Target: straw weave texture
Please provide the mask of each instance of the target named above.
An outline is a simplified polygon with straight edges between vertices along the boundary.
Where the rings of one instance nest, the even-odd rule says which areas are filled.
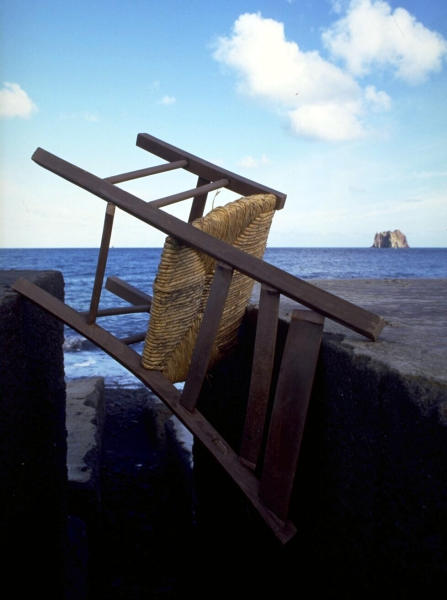
[[[186,246],[170,236],[166,239],[155,283],[150,320],[141,362],[145,368],[160,371],[172,382],[184,381],[187,375],[193,349],[206,305],[215,268],[215,260],[204,253]],[[275,196],[271,194],[260,194],[243,198],[213,210],[204,217],[195,220],[192,225],[205,232],[228,243],[241,250],[259,258],[263,256],[276,202]],[[253,280],[235,270],[213,348],[210,366],[236,342],[238,329],[252,291]]]

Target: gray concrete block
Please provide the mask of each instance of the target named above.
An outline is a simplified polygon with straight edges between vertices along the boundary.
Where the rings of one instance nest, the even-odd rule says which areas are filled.
[[[66,406],[67,448],[67,467],[69,484],[75,486],[95,489],[99,487],[99,472],[105,409],[104,404],[104,377],[89,377],[66,381],[66,388],[67,397]]]
[[[337,352],[347,352],[356,361],[366,361],[370,369],[384,370],[397,374],[409,388],[408,393],[423,414],[428,415],[436,411],[438,420],[447,426],[447,279],[361,279],[335,280],[309,280],[312,284],[358,305],[383,317],[387,324],[376,343],[326,318],[324,343]],[[292,310],[303,306],[281,296],[280,317],[287,321]],[[255,307],[259,289],[255,289],[253,297]]]

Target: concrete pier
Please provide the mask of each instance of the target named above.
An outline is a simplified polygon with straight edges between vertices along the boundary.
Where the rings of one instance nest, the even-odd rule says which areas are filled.
[[[331,280],[310,282],[385,317],[387,325],[377,342],[372,342],[327,319],[296,479],[291,514],[299,533],[285,548],[280,549],[265,535],[255,517],[247,518],[247,509],[235,490],[197,447],[196,454],[199,506],[204,531],[214,531],[207,543],[218,537],[223,547],[233,546],[233,563],[245,564],[247,555],[256,561],[258,577],[255,583],[261,591],[298,595],[305,585],[311,585],[314,594],[337,598],[414,598],[422,595],[435,597],[437,587],[447,581],[447,339],[447,280],[398,279],[394,280]],[[201,399],[201,408],[215,424],[229,436],[236,448],[244,417],[244,404],[256,316],[255,307],[247,317],[240,350],[212,373]],[[281,348],[287,331],[289,313],[297,304],[282,300],[279,335]],[[241,568],[241,584],[253,592],[253,578],[247,578]],[[208,564],[210,578],[217,575],[219,558]]]
[[[197,444],[195,451],[195,521],[190,530],[189,470],[185,478],[165,423],[168,416],[141,390],[106,390],[103,464],[104,525],[90,564],[102,566],[96,589],[114,590],[110,597],[120,597],[121,590],[156,590],[157,597],[170,597],[173,572],[184,572],[178,583],[180,596],[208,597],[211,589],[215,597],[269,594],[275,597],[299,596],[308,588],[317,597],[352,599],[381,597],[399,599],[435,597],[447,578],[447,280],[395,280],[312,281],[317,285],[381,315],[388,323],[377,342],[372,342],[327,319],[293,496],[291,516],[299,532],[287,546],[281,548],[226,476]],[[44,591],[47,598],[60,597],[65,583],[64,549],[67,506],[65,407],[61,324],[10,290],[9,286],[20,273],[6,272],[0,280],[0,313],[1,469],[3,485],[2,534],[11,564],[4,571],[14,576],[16,596],[19,582]],[[257,311],[253,305],[244,321],[239,349],[207,376],[199,407],[237,449],[243,418]],[[68,470],[71,487],[95,489],[93,454],[100,454],[101,419],[105,409],[89,395],[102,399],[102,380],[93,379],[68,392],[73,418],[80,407],[84,424],[73,422]],[[25,275],[60,298],[64,294],[61,274],[42,272]],[[278,352],[285,341],[292,304],[282,300]]]
[[[381,363],[388,369],[395,370],[404,376],[425,378],[443,385],[447,385],[447,279],[352,279],[350,280],[310,280],[310,283],[382,316],[387,323],[377,342],[372,342],[342,326],[326,319],[325,332],[338,334],[337,341],[343,348],[350,349],[357,356],[362,356]],[[281,308],[281,317],[287,320],[291,310],[299,305],[282,297]]]
[[[65,582],[66,516],[66,442],[65,419],[65,384],[63,374],[63,325],[13,291],[9,286],[20,276],[24,276],[62,300],[65,286],[61,274],[53,271],[0,271],[0,478],[1,482],[0,507],[0,528],[3,551],[2,568],[4,590],[11,590],[15,597],[27,597],[41,590],[47,599],[63,597]]]

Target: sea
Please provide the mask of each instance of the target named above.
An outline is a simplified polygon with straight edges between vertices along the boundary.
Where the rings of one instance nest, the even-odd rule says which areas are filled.
[[[305,280],[322,279],[386,278],[447,278],[447,248],[376,249],[372,248],[267,248],[264,258],[268,262]],[[98,250],[92,248],[0,249],[0,269],[60,270],[65,279],[65,302],[77,310],[88,310],[98,254]],[[64,358],[65,362],[65,375],[67,379],[92,376],[103,376],[107,387],[136,388],[142,385],[136,378],[102,351],[70,329],[65,326]],[[109,252],[106,274],[120,277],[148,294],[152,294],[152,286],[160,260],[161,248],[112,248]],[[147,329],[148,315],[141,314],[101,318],[101,325],[119,337],[124,337]],[[126,303],[104,289],[101,298],[101,307],[105,308]],[[143,344],[133,346],[137,352],[141,352]]]

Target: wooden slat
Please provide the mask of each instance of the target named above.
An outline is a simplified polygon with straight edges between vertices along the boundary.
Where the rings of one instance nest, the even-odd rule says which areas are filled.
[[[137,333],[133,335],[125,337],[126,338],[120,338],[121,342],[127,345],[130,345],[144,341],[147,333],[146,331],[138,333]]]
[[[296,529],[290,521],[283,522],[264,506],[258,495],[259,483],[255,476],[239,462],[238,456],[198,410],[191,412],[182,406],[180,402],[181,392],[158,371],[151,371],[142,367],[139,355],[97,324],[89,325],[81,315],[47,292],[25,279],[20,278],[11,287],[69,326],[104,350],[133,374],[165,402],[165,403],[180,420],[200,441],[233,479],[280,541],[284,544],[295,535]]]
[[[218,329],[230,284],[232,279],[233,269],[223,264],[217,264],[206,307],[195,345],[192,355],[187,378],[185,382],[181,399],[181,403],[187,410],[192,411],[195,409],[196,403],[203,384],[208,367],[214,342]]]
[[[154,208],[159,208],[173,204],[185,199],[193,197],[196,194],[205,194],[216,189],[224,187],[229,183],[229,179],[221,178],[222,179],[194,188],[172,195],[148,202],[148,205]]]
[[[187,166],[187,160],[180,160],[155,166],[124,173],[104,178],[107,182],[115,184],[136,179],[173,170]]]
[[[98,309],[105,271],[110,243],[115,211],[115,207],[113,203],[108,203],[106,209],[104,221],[103,230],[96,271],[90,306],[89,313],[87,317],[88,324],[94,323]]]
[[[102,309],[98,309],[96,313],[96,318],[128,314],[141,313],[150,311],[150,305],[146,304],[141,305],[123,306],[117,307],[113,307]],[[82,312],[81,314],[88,316],[90,312]]]
[[[188,220],[189,224],[196,219],[202,217],[204,212],[205,207],[208,193],[199,193],[198,195],[194,196]],[[199,176],[197,183],[197,188],[200,188],[208,182],[208,181]]]
[[[281,519],[285,519],[287,516],[311,392],[319,352],[324,320],[320,315],[311,311],[297,311],[292,312],[290,324],[282,359],[270,424],[260,483],[260,499]]]
[[[267,286],[262,286],[257,321],[253,360],[245,421],[240,453],[241,460],[248,466],[254,470],[256,468],[263,438],[265,421],[270,392],[276,342],[280,296],[277,291]]]
[[[109,276],[106,281],[105,288],[117,296],[132,304],[137,305],[147,304],[150,307],[152,301],[152,297],[123,280],[115,276]]]
[[[377,339],[386,322],[377,315],[313,285],[207,234],[173,216],[149,206],[141,199],[47,152],[39,148],[34,153],[33,160],[42,166],[107,201],[111,201],[123,210],[166,233],[178,238],[188,245],[205,252],[222,262],[231,266],[258,281],[275,288],[282,294],[373,340]]]
[[[277,198],[277,209],[283,208],[286,198],[286,194],[255,182],[218,166],[156,138],[146,133],[138,133],[136,145],[166,160],[172,161],[174,160],[185,159],[189,162],[185,169],[198,175],[209,181],[213,181],[223,177],[229,179],[230,183],[226,187],[235,192],[243,195],[247,195],[259,193],[273,193]]]

